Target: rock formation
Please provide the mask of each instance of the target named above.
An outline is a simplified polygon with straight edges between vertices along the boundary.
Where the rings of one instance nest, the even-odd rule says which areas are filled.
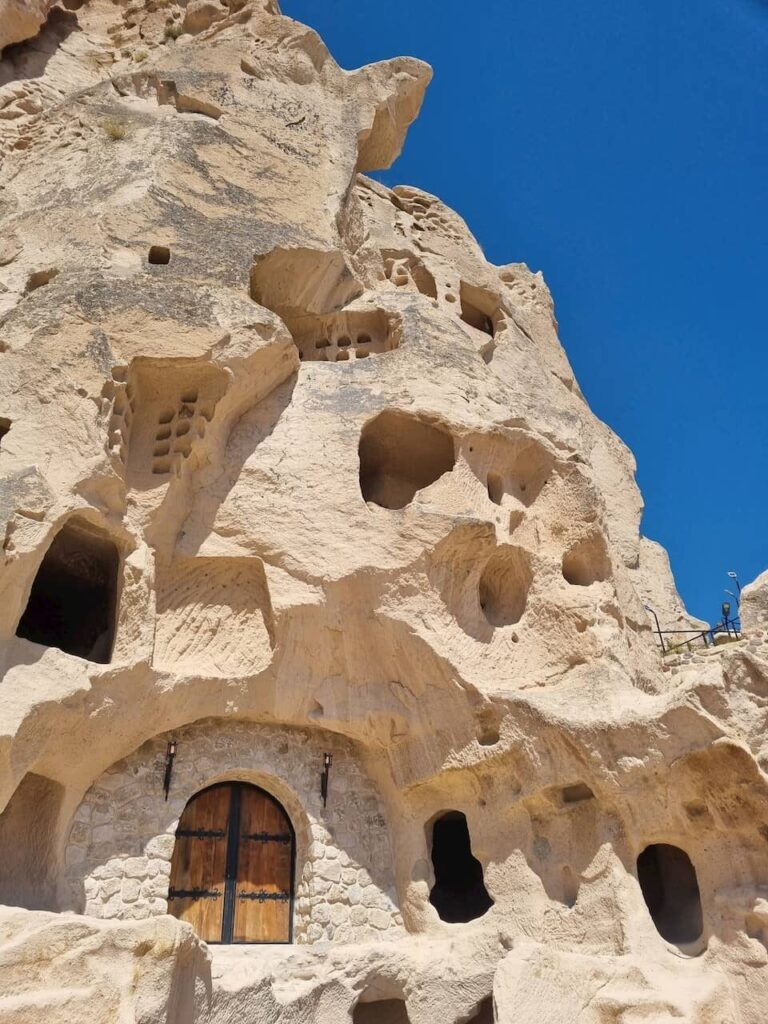
[[[665,629],[698,629],[679,601],[664,551],[638,533],[642,508],[630,451],[588,408],[559,342],[545,280],[522,264],[490,265],[460,216],[417,187],[386,188],[365,175],[395,160],[431,77],[428,66],[407,57],[344,72],[313,31],[281,15],[274,0],[76,1],[45,11],[49,4],[0,0],[0,647],[0,1022],[379,1024],[683,1022],[761,1024],[768,1001],[768,575],[745,590],[742,639],[660,652],[651,607]]]

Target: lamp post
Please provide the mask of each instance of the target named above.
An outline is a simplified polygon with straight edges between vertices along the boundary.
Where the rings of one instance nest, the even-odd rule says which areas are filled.
[[[665,645],[658,617],[655,611],[649,605],[644,605],[644,608],[653,615],[656,625],[656,629],[659,639],[662,653],[665,653]]]
[[[740,600],[741,586],[735,571],[728,571],[727,573],[728,577],[734,581],[736,585],[739,597],[738,600]]]
[[[732,620],[734,633],[738,639],[740,624],[740,595],[736,596],[730,591],[726,589],[725,592],[736,601],[737,610],[736,613],[736,617]]]
[[[721,607],[723,618],[723,622],[726,632],[730,635],[729,621],[729,617],[731,606],[729,602],[723,602]]]

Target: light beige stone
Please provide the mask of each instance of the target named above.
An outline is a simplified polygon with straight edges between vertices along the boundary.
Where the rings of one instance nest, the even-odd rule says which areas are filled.
[[[36,35],[40,27],[44,23],[55,0],[0,0],[0,51],[5,47],[11,44],[20,42]]]
[[[742,626],[746,630],[750,632],[768,631],[768,569],[746,586],[742,592],[740,605]]]
[[[186,7],[183,23],[184,30],[192,34],[196,34],[208,28],[217,21],[223,19],[228,12],[222,5],[212,0],[192,0]]]
[[[313,30],[282,16],[273,0],[179,3],[89,1],[54,11],[0,1],[0,46],[29,34],[0,61],[0,915],[0,1023],[331,1024],[352,1020],[356,1004],[404,1001],[411,1024],[551,1024],[659,1021],[762,1024],[768,999],[768,620],[765,575],[743,590],[741,640],[661,656],[652,611],[666,630],[704,629],[682,606],[664,549],[639,534],[642,506],[632,453],[589,409],[558,339],[553,302],[542,275],[521,264],[490,265],[461,217],[415,185],[389,189],[365,175],[397,158],[431,76],[428,66],[410,57],[343,71]],[[265,787],[283,806],[297,834],[292,946],[207,946],[167,913],[175,832],[187,801],[207,785],[230,779]],[[464,814],[488,901],[471,921],[448,921],[432,859],[435,824],[447,811]],[[97,631],[76,597],[64,609],[66,639],[22,626],[34,585],[52,565],[90,573],[103,584],[108,615]],[[693,863],[701,898],[650,914],[637,861],[650,845]],[[169,740],[178,744],[167,801],[162,785]],[[333,755],[327,804],[319,792],[324,755]]]

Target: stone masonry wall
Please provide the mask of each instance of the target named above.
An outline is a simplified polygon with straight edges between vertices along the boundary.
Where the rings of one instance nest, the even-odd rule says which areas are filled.
[[[113,765],[91,786],[74,816],[65,854],[66,876],[64,902],[73,909],[100,918],[139,919],[166,913],[170,868],[178,820],[189,798],[208,785],[223,780],[247,781],[263,787],[283,804],[294,826],[297,842],[294,915],[294,941],[307,944],[321,940],[352,941],[402,935],[402,920],[396,905],[389,834],[382,806],[350,743],[332,734],[210,719],[152,739],[131,755]],[[167,743],[171,735],[179,741],[169,797],[166,803],[162,784]],[[328,803],[324,809],[319,790],[324,751],[333,753]]]

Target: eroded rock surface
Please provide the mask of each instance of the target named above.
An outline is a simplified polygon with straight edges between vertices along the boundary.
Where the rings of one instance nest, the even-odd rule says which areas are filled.
[[[54,0],[0,0],[0,50],[9,45],[20,42],[35,36],[46,19]]]
[[[768,617],[763,576],[744,592],[744,638],[660,653],[653,611],[665,630],[702,630],[678,598],[665,551],[639,534],[642,506],[630,451],[588,408],[558,339],[552,300],[542,277],[522,264],[490,265],[460,216],[417,187],[386,188],[365,175],[396,159],[431,76],[425,64],[405,57],[345,72],[313,31],[281,15],[274,0],[118,3],[90,0],[44,10],[21,4],[30,25],[0,44],[0,604],[0,1021],[330,1024],[665,1021],[762,1023],[768,992]]]

